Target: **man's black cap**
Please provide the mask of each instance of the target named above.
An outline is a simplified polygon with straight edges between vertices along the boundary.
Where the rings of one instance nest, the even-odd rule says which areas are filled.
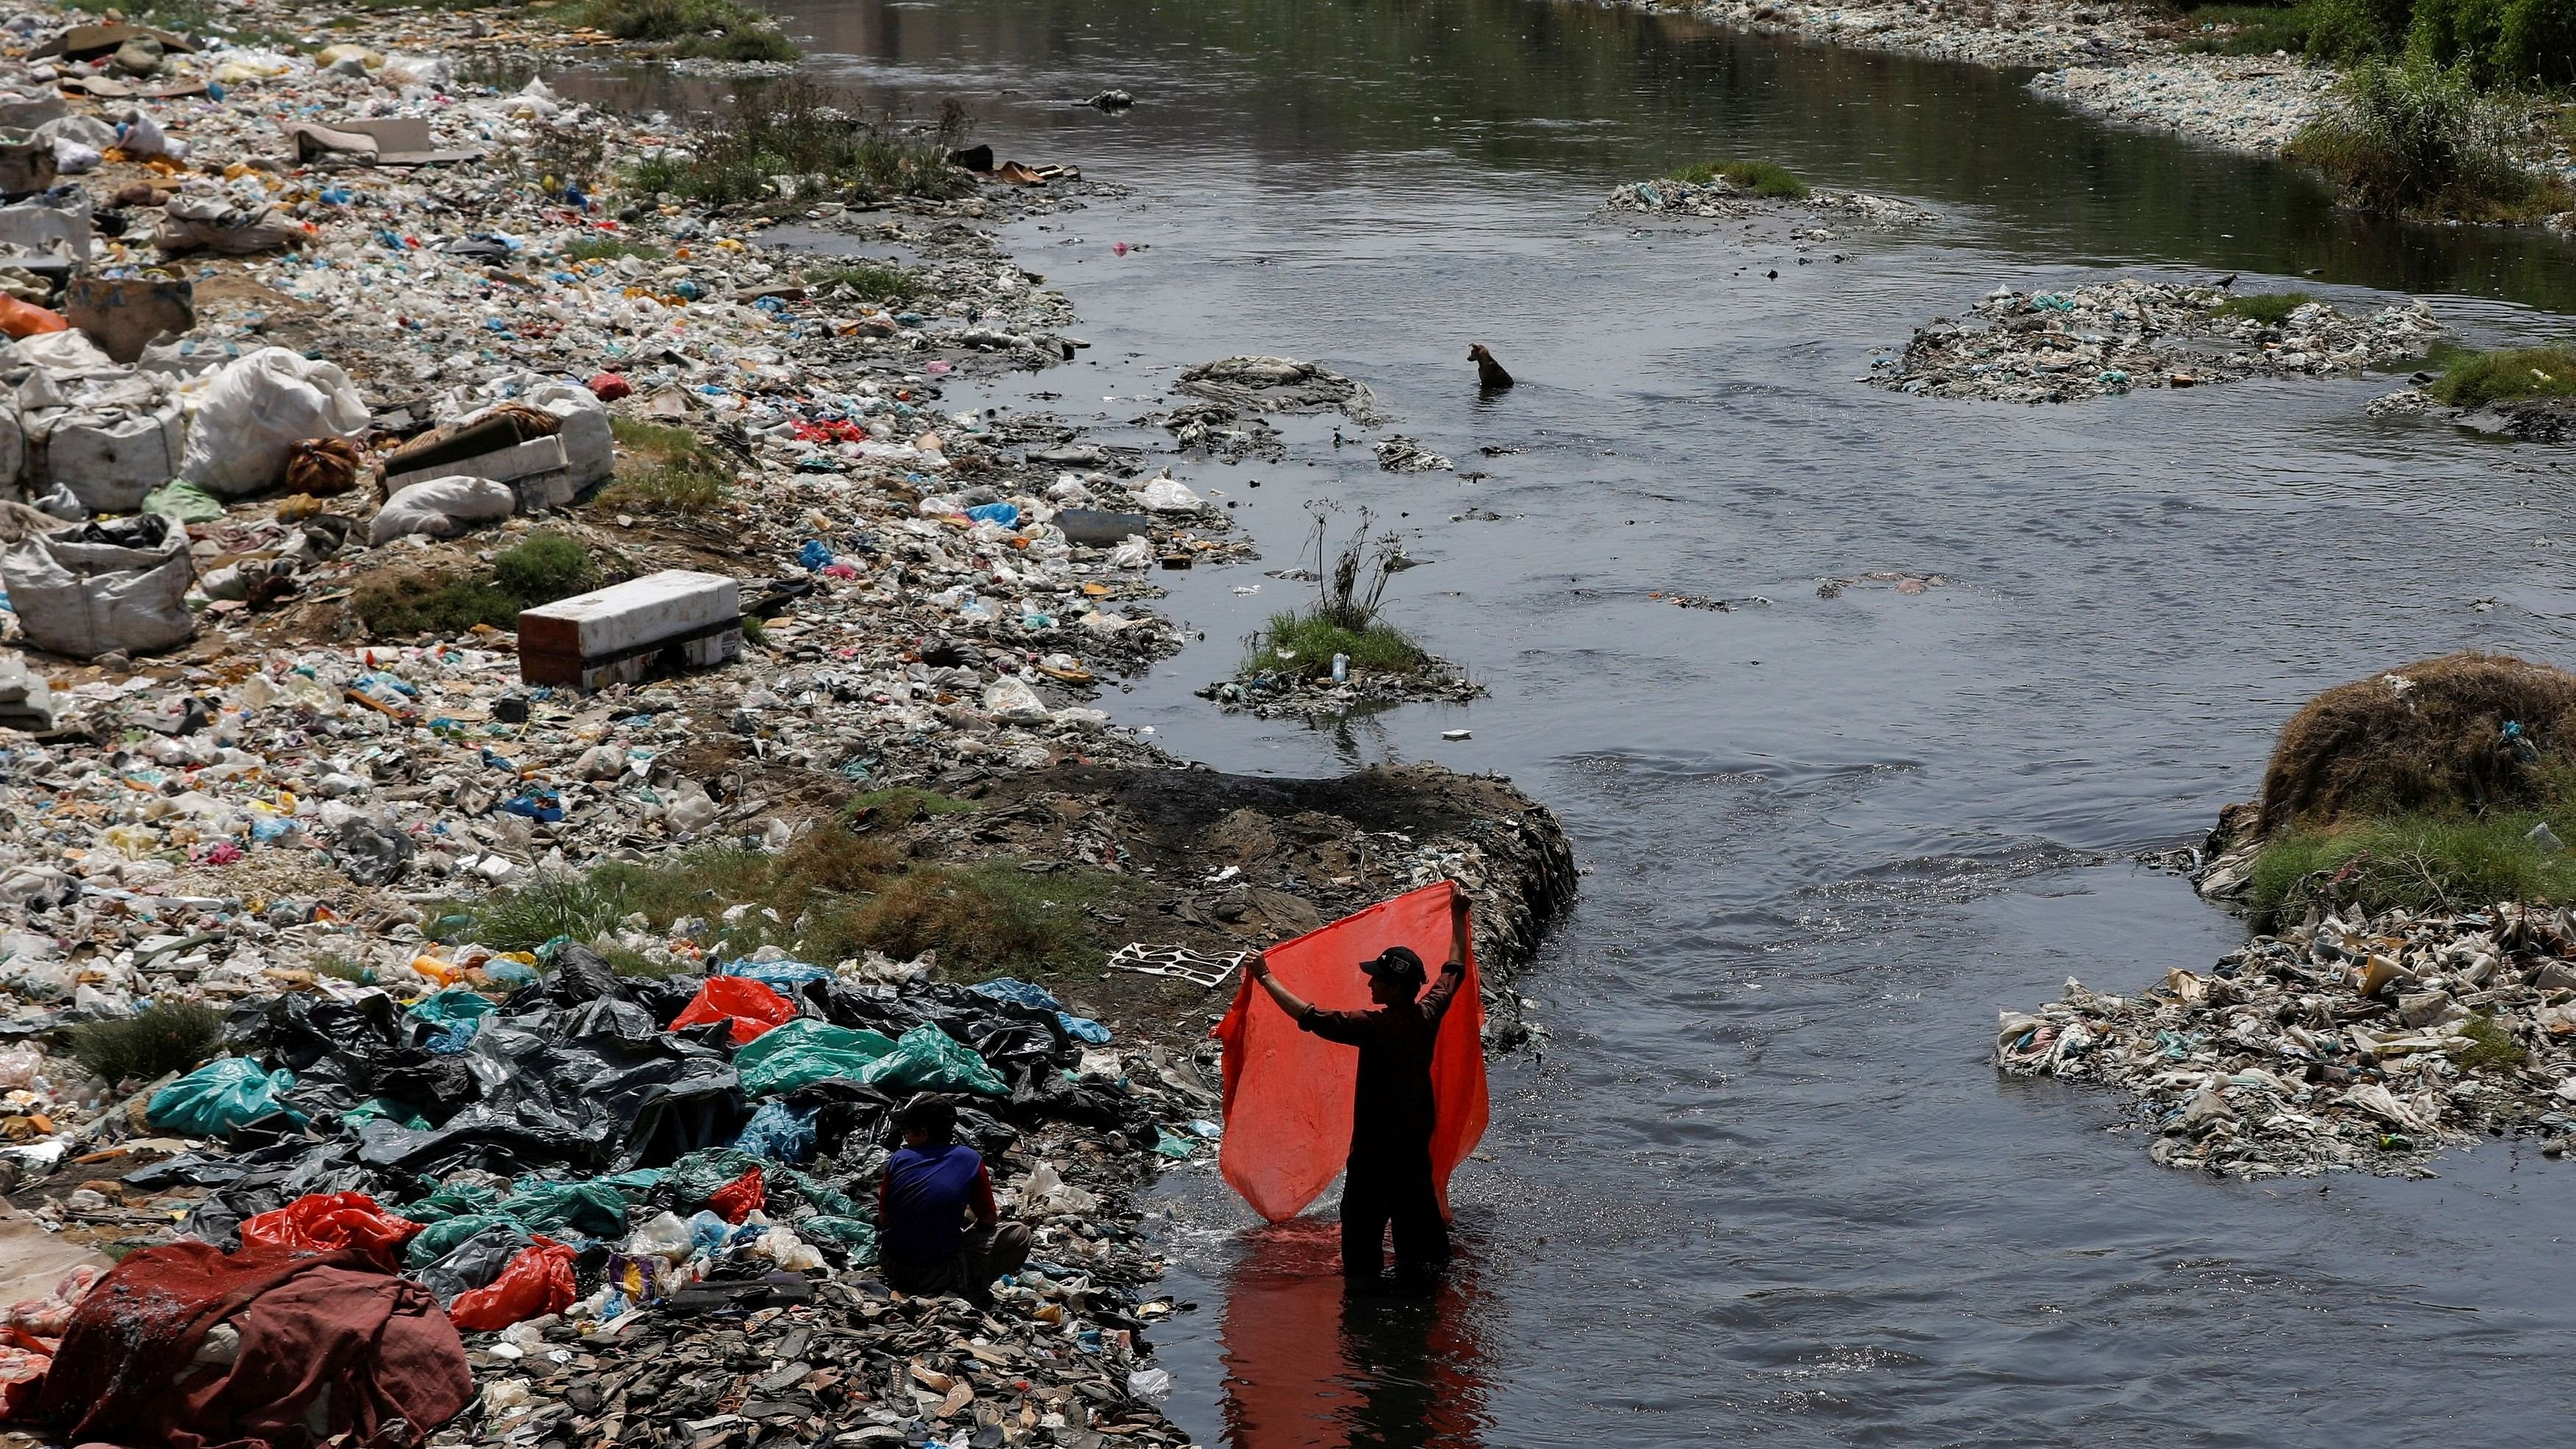
[[[1426,969],[1420,957],[1409,948],[1397,946],[1390,948],[1378,956],[1362,963],[1361,969],[1370,976],[1388,978],[1418,986],[1427,979]]]

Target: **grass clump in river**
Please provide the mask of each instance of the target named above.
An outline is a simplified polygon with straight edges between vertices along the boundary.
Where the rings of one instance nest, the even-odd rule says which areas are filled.
[[[922,279],[910,270],[888,263],[855,261],[809,266],[804,269],[804,282],[810,294],[838,288],[862,300],[888,302],[913,296],[922,289]]]
[[[658,44],[677,57],[756,62],[791,62],[799,57],[799,49],[782,34],[768,13],[735,0],[593,0],[574,13],[575,22],[604,32],[618,39]]]
[[[1767,198],[1790,200],[1805,199],[1810,193],[1810,188],[1792,172],[1776,163],[1759,160],[1728,160],[1701,163],[1683,168],[1671,174],[1670,179],[1694,185],[1708,185],[1721,180],[1734,187]]]
[[[2481,815],[2421,814],[2366,821],[2327,830],[2298,831],[2266,844],[2254,862],[2247,898],[2256,928],[2270,930],[2295,922],[2312,902],[2357,907],[2372,915],[2399,907],[2415,911],[2479,910],[2504,901],[2576,901],[2576,859],[2563,848],[2528,838],[2532,828],[2549,817],[2541,812],[2516,812]],[[2576,809],[2563,809],[2557,829],[2576,829]]]
[[[1134,888],[1125,877],[1078,866],[1031,870],[1012,860],[916,863],[902,842],[824,821],[775,854],[731,845],[702,846],[657,865],[610,862],[579,876],[545,875],[474,901],[446,903],[426,913],[452,935],[502,949],[533,949],[559,937],[605,944],[612,963],[635,975],[672,970],[615,939],[637,915],[656,937],[689,920],[711,958],[725,959],[777,944],[802,959],[829,964],[874,949],[904,960],[935,949],[945,970],[966,976],[1097,970],[1110,945],[1085,909],[1120,900]],[[916,792],[916,802],[954,803],[928,792]],[[735,906],[750,906],[728,923],[724,914]]]
[[[900,195],[940,200],[970,191],[974,179],[947,160],[972,125],[966,113],[952,103],[944,106],[938,123],[924,129],[877,121],[836,105],[820,86],[803,77],[750,82],[737,87],[724,114],[698,137],[693,155],[657,152],[636,163],[628,177],[631,188],[649,194],[668,193],[713,206],[784,199],[772,177],[796,177],[796,200],[830,196],[854,203],[877,203]]]
[[[2437,350],[2433,359],[2441,374],[2428,390],[2445,405],[2474,408],[2497,402],[2576,395],[2576,346],[2552,345],[2481,352],[2456,349]]]
[[[2312,295],[2303,291],[2253,294],[2229,297],[2214,309],[2215,316],[2250,319],[2267,326],[2279,324],[2299,308],[2316,300]]]
[[[2368,61],[2345,75],[2321,115],[2299,131],[2284,154],[2317,168],[2340,185],[2349,204],[2370,213],[2490,222],[2534,221],[2568,207],[2571,197],[2565,183],[2524,171],[2513,159],[2512,147],[2523,120],[2511,104],[2479,93],[2462,74],[2413,57],[2402,63]]]
[[[495,557],[488,573],[476,575],[398,568],[379,571],[355,587],[350,604],[372,635],[384,637],[424,633],[463,633],[479,625],[510,631],[520,611],[597,588],[601,574],[585,545],[563,534],[539,533]]]
[[[1262,630],[1251,638],[1239,676],[1248,679],[1265,676],[1309,679],[1329,676],[1335,654],[1347,655],[1352,667],[1387,673],[1416,673],[1431,665],[1431,657],[1421,646],[1381,617],[1383,595],[1405,552],[1400,537],[1382,534],[1371,549],[1372,520],[1363,509],[1360,526],[1327,568],[1327,518],[1318,511],[1310,540],[1319,584],[1316,600],[1305,609],[1274,614]]]
[[[734,473],[718,452],[689,428],[618,417],[612,419],[612,431],[619,450],[611,483],[596,496],[593,506],[612,511],[654,511],[690,515],[709,512],[728,500]]]

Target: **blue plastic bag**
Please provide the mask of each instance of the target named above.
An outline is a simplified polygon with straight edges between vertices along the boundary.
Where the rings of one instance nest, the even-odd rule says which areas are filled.
[[[743,1128],[733,1144],[736,1149],[778,1162],[793,1165],[807,1161],[816,1150],[817,1134],[814,1123],[819,1109],[797,1112],[782,1101],[772,1100],[762,1104]]]
[[[1017,528],[1021,514],[1015,505],[1001,502],[973,506],[965,510],[966,516],[980,522],[991,522],[1005,528]]]
[[[152,1126],[185,1136],[208,1137],[227,1136],[244,1123],[281,1111],[300,1125],[309,1119],[282,1104],[279,1095],[293,1087],[297,1078],[289,1071],[265,1072],[250,1058],[224,1057],[204,1064],[155,1093],[147,1105],[147,1119]]]

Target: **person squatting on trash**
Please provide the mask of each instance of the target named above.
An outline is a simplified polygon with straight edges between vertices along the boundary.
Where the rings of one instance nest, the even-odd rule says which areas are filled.
[[[1463,890],[1452,893],[1452,946],[1438,979],[1425,992],[1425,966],[1415,951],[1398,945],[1358,965],[1369,978],[1374,1011],[1325,1010],[1298,998],[1275,979],[1265,955],[1256,952],[1248,965],[1253,976],[1302,1030],[1360,1051],[1341,1211],[1343,1269],[1347,1278],[1375,1279],[1383,1267],[1382,1249],[1391,1224],[1398,1277],[1416,1280],[1436,1274],[1450,1256],[1448,1226],[1437,1196],[1430,1148],[1436,1115],[1431,1066],[1439,1031],[1463,975],[1470,900]]]
[[[895,1119],[903,1131],[903,1146],[889,1157],[879,1187],[880,1267],[888,1287],[909,1295],[958,1295],[979,1306],[989,1305],[994,1280],[1020,1271],[1032,1247],[1031,1231],[1023,1224],[1000,1224],[988,1167],[975,1149],[953,1142],[957,1114],[952,1102],[931,1093],[907,1101]]]

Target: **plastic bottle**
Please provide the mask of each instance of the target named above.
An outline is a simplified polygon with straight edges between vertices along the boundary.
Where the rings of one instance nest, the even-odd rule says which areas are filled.
[[[1348,678],[1349,656],[1345,653],[1336,653],[1332,660],[1332,678],[1335,683],[1346,683]]]

